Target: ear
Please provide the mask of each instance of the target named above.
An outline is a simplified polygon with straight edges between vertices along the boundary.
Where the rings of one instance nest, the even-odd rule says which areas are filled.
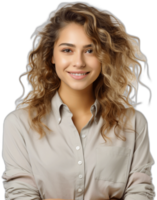
[[[53,65],[54,63],[55,65],[55,62],[53,56],[51,60]]]

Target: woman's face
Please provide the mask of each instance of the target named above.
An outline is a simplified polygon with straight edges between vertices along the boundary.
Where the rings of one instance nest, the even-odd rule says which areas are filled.
[[[91,87],[93,82],[96,80],[99,75],[101,71],[101,64],[100,62],[94,53],[92,49],[92,47],[84,47],[84,46],[92,44],[92,42],[87,36],[84,30],[83,26],[79,25],[75,23],[69,23],[65,28],[60,31],[59,39],[55,42],[54,47],[52,62],[53,63],[55,64],[56,72],[61,81],[61,85],[62,87],[67,86],[74,90],[83,90],[87,88],[87,87]],[[79,72],[77,71],[90,72],[87,76],[79,80],[72,77],[69,73],[70,72]],[[61,44],[63,43],[69,43],[67,44]],[[76,76],[79,77],[81,76]]]

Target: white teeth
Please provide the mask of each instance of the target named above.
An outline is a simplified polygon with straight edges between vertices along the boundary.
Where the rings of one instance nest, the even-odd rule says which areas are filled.
[[[85,74],[87,73],[80,74],[82,73],[69,73],[77,76],[87,75]]]

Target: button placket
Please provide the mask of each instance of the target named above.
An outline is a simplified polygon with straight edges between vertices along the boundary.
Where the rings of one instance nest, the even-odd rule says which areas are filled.
[[[78,146],[76,146],[76,150],[79,150],[81,148]],[[83,177],[81,173],[79,176],[79,178],[82,178]]]
[[[81,160],[77,162],[79,163],[77,164],[82,165],[82,161]],[[80,192],[83,190],[80,188],[79,187],[77,191]],[[81,173],[79,176],[80,180],[82,177]]]
[[[80,174],[79,177],[80,178],[84,177]]]
[[[82,130],[80,135],[82,137],[82,139],[85,139],[86,138],[86,134],[84,133],[82,134]],[[82,179],[83,178],[83,175],[82,174],[80,174],[78,176],[79,179]],[[83,189],[80,188],[78,188],[78,190],[77,190],[78,192],[82,192]],[[80,160],[78,162],[79,165],[82,165],[83,162]],[[80,149],[80,146],[76,146],[76,150],[79,150]],[[84,132],[84,131],[83,131]]]
[[[78,164],[81,165],[82,163],[82,161],[78,161]]]
[[[87,136],[84,134],[80,136],[83,138],[85,138]]]

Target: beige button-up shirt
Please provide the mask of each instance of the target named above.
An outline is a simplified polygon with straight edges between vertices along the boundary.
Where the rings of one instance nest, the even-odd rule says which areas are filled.
[[[136,110],[135,116],[130,117],[131,123],[138,133],[137,136],[134,132],[126,131],[125,133],[126,141],[121,140],[116,138],[113,128],[110,132],[108,136],[112,139],[112,143],[106,143],[100,133],[100,128],[103,122],[102,118],[98,113],[100,106],[97,98],[91,108],[92,116],[88,123],[84,126],[79,134],[72,120],[73,115],[66,104],[63,103],[57,91],[51,102],[52,109],[51,113],[46,116],[44,122],[53,132],[47,133],[46,136],[39,140],[39,134],[33,130],[30,129],[27,112],[23,109],[15,110],[11,112],[5,117],[3,127],[3,144],[2,155],[5,165],[5,170],[2,176],[5,192],[5,200],[35,200],[55,198],[78,200],[106,200],[110,199],[133,200],[154,200],[155,194],[151,174],[151,166],[155,163],[150,151],[147,120],[141,112]],[[93,116],[95,122],[90,123]]]

